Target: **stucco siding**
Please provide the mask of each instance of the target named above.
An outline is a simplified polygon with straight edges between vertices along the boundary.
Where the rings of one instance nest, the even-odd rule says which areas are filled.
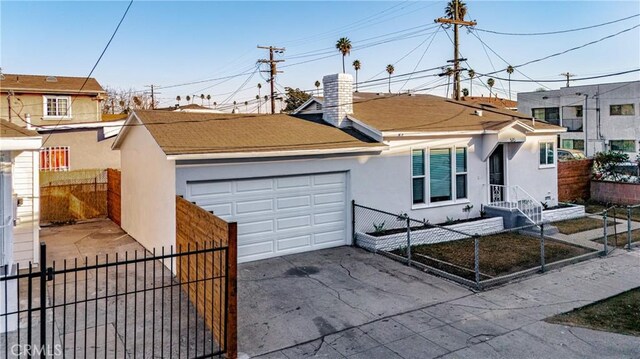
[[[37,263],[38,259],[35,250],[39,242],[39,201],[38,152],[30,151],[25,151],[17,154],[14,158],[12,178],[13,191],[18,197],[22,199],[22,205],[17,208],[17,224],[14,228],[13,237],[13,256],[14,262],[25,265],[30,261]]]
[[[174,161],[168,161],[146,128],[139,126],[132,126],[127,135],[127,140],[121,145],[121,202],[122,228],[145,247],[150,250],[164,246],[169,250],[169,246],[175,244],[175,166]]]
[[[540,142],[551,142],[556,143],[556,135],[548,136],[528,136],[525,142],[521,144],[509,144],[507,147],[507,155],[508,159],[507,170],[507,184],[511,186],[518,185],[533,197],[540,202],[546,202],[550,206],[556,206],[558,201],[557,172],[557,154],[554,155],[556,162],[554,166],[546,168],[541,167],[539,163],[539,146]]]
[[[46,142],[45,147],[63,146],[69,146],[70,162],[70,170],[87,169],[91,169],[120,168],[120,155],[119,151],[110,149],[116,137],[115,136],[107,139],[99,139],[102,129],[82,129],[84,130],[64,131],[59,131],[51,134]]]
[[[6,100],[0,102],[0,116],[5,119],[12,118],[14,123],[24,127],[26,123],[19,119],[16,112],[24,119],[28,113],[31,118],[31,123],[39,126],[56,125],[59,121],[61,125],[74,123],[93,122],[100,121],[101,117],[99,102],[95,100],[95,96],[68,96],[72,102],[71,115],[62,119],[55,117],[48,118],[44,116],[44,99],[42,94],[16,94],[12,99],[12,107],[11,116],[9,116],[8,105]]]

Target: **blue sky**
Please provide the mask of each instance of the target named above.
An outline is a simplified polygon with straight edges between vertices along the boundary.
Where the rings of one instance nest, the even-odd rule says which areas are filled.
[[[359,81],[383,77],[386,64],[394,64],[397,74],[443,66],[452,56],[452,45],[444,30],[435,28],[433,19],[443,14],[444,1],[397,2],[375,1],[286,2],[282,1],[238,2],[203,1],[198,2],[166,1],[136,1],[110,47],[93,75],[104,86],[144,90],[147,84],[166,86],[233,75],[253,70],[257,59],[267,55],[266,51],[257,49],[256,44],[286,47],[277,86],[281,90],[286,86],[310,89],[324,75],[341,71],[341,57],[333,48],[338,37],[346,36],[353,41],[353,52],[347,59],[347,65],[357,58],[362,62]],[[59,2],[1,1],[0,62],[4,73],[14,73],[86,76],[98,57],[126,7],[128,2]],[[640,13],[640,2],[548,1],[468,1],[468,19],[477,19],[479,29],[522,33],[560,30],[592,25]],[[559,79],[559,73],[569,71],[579,77],[611,73],[640,67],[640,27],[618,36],[567,54],[522,67],[513,75],[513,79]],[[478,32],[481,40],[513,66],[598,39],[639,24],[640,18],[636,17],[622,22],[589,30],[546,36],[509,36]],[[161,89],[159,97],[163,105],[175,104],[175,95],[211,94],[216,102],[255,99],[257,82],[262,83],[264,96],[268,86],[258,72],[247,81],[250,75],[239,76],[222,83],[215,81]],[[485,49],[474,35],[461,31],[461,52],[475,72],[484,73],[504,69],[507,65],[489,49]],[[446,79],[433,76],[433,71],[416,75],[417,79],[392,84],[392,92],[442,85],[428,92],[445,95]],[[621,76],[579,83],[639,80],[640,72]],[[512,82],[512,92],[536,90],[541,84]],[[506,96],[507,81],[497,81],[495,87],[499,95]],[[488,90],[478,81],[473,85],[474,95],[488,94]],[[367,91],[386,91],[388,83],[381,81],[378,85],[368,87]],[[229,93],[239,89],[246,80],[246,86],[230,99]],[[544,84],[550,88],[559,88],[563,83]],[[363,49],[364,44],[377,44]],[[469,80],[462,85],[469,88]],[[506,72],[495,75],[506,77]]]

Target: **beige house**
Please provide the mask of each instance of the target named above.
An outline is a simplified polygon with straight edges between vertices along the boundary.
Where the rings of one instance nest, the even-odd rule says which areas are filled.
[[[117,151],[112,151],[111,146],[123,122],[121,118],[103,118],[101,112],[101,102],[106,99],[106,92],[94,78],[11,74],[0,74],[0,117],[15,125],[32,129],[43,135],[43,145],[39,156],[40,170],[61,171],[96,168],[120,168],[120,157]]]

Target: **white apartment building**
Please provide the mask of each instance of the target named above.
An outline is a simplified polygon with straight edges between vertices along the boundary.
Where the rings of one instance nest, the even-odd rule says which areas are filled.
[[[640,81],[565,87],[558,90],[518,93],[518,112],[528,114],[537,119],[568,128],[567,132],[559,135],[558,147],[565,148],[583,150],[587,156],[592,156],[596,153],[605,150],[618,150],[628,153],[631,160],[636,160],[640,152]]]

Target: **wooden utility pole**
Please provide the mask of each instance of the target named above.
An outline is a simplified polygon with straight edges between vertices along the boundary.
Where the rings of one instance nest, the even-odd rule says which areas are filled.
[[[151,105],[151,109],[155,109],[155,97],[154,86],[156,86],[152,84],[145,87],[150,87]]]
[[[271,113],[275,115],[275,77],[277,73],[282,73],[282,71],[278,71],[276,66],[278,62],[282,62],[286,61],[282,59],[278,60],[274,59],[274,53],[283,53],[285,50],[285,48],[279,48],[272,46],[257,46],[257,48],[262,49],[269,49],[269,59],[259,59],[257,63],[267,63],[270,67],[269,71],[262,71],[270,73],[270,77],[269,82],[270,82],[271,104]]]
[[[454,53],[453,66],[454,80],[453,97],[456,101],[460,99],[460,73],[462,70],[459,65],[460,60],[459,55],[459,30],[458,26],[475,26],[477,23],[474,21],[466,21],[462,19],[458,19],[459,10],[458,8],[459,4],[459,0],[453,0],[455,7],[453,17],[453,19],[447,18],[439,18],[435,20],[435,22],[444,24],[448,24],[453,25],[454,31]]]
[[[570,77],[574,77],[575,75],[568,72],[564,73],[561,73],[560,76],[566,77],[566,87],[570,87]]]

